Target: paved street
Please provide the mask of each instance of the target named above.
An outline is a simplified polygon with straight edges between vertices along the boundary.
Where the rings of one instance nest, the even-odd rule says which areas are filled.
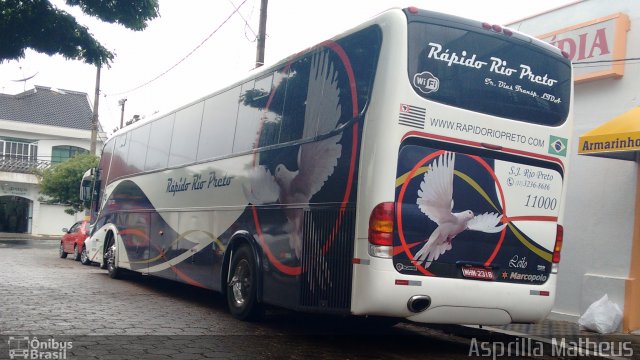
[[[281,310],[270,310],[264,322],[247,323],[234,320],[227,311],[224,298],[218,294],[167,281],[147,277],[131,276],[124,280],[113,280],[96,266],[84,266],[70,258],[60,259],[57,255],[57,242],[52,240],[0,240],[0,358],[22,359],[20,350],[38,348],[39,353],[72,359],[130,359],[269,358],[303,359],[314,358],[366,359],[404,359],[433,357],[449,359],[469,358],[469,339],[421,326],[403,323],[386,330],[352,325],[333,317],[298,314]]]

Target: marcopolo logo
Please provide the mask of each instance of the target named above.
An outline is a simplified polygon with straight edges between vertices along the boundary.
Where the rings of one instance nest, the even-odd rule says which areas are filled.
[[[31,338],[27,336],[23,337],[16,337],[10,336],[8,341],[9,357],[11,359],[67,359],[67,350],[73,349],[73,345],[71,341],[58,341],[52,338],[41,340],[36,337]]]
[[[550,136],[548,153],[554,155],[562,156],[566,156],[567,152],[567,147],[568,141],[566,138],[558,137],[551,135]]]

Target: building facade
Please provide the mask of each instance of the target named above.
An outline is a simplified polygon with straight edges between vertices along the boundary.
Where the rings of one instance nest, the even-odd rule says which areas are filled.
[[[623,309],[623,330],[630,331],[640,328],[640,230],[638,194],[638,155],[633,151],[584,155],[584,143],[580,136],[610,120],[635,109],[640,105],[640,15],[640,0],[583,0],[507,25],[513,29],[536,36],[564,50],[572,59],[575,77],[574,112],[574,130],[570,145],[570,171],[567,176],[568,186],[564,238],[555,307],[551,316],[567,320],[577,320],[590,304],[606,294]],[[627,135],[621,135],[613,138],[615,144],[627,143]],[[640,117],[631,120],[640,124]]]
[[[89,151],[91,134],[92,110],[86,93],[36,86],[34,88],[15,95],[0,94],[0,233],[19,233],[37,235],[60,235],[63,227],[69,227],[84,214],[73,216],[64,213],[65,206],[45,202],[40,200],[38,181],[33,172],[64,161],[79,153]],[[97,147],[101,149],[104,134],[100,135]]]

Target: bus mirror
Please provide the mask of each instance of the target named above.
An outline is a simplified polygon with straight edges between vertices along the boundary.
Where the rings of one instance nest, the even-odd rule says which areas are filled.
[[[91,187],[92,183],[92,179],[83,179],[82,183],[81,184],[80,194],[80,199],[84,201],[87,201],[91,199],[92,188]]]

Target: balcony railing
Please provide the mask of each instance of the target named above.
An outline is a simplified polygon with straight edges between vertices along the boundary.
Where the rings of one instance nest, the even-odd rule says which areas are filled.
[[[0,171],[6,172],[23,173],[32,174],[36,170],[42,170],[47,168],[51,166],[51,161],[28,159],[6,158],[0,157]]]

